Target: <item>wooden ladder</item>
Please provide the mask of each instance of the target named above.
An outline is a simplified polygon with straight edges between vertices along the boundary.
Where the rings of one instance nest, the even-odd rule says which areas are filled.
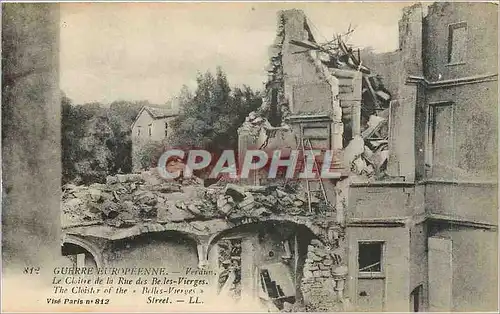
[[[318,165],[316,159],[314,159],[312,173],[316,168],[319,177],[311,178],[306,177],[306,187],[308,200],[308,204],[309,212],[313,212],[312,207],[312,194],[314,193],[321,192],[323,197],[326,204],[329,205],[329,203],[324,186],[322,181],[321,174],[321,170]],[[302,133],[300,144],[300,148],[302,152],[306,151],[306,147],[309,151],[313,150],[311,142],[307,137],[305,140]],[[319,182],[319,189],[311,189],[311,182]],[[307,167],[305,162],[304,167],[305,168]]]

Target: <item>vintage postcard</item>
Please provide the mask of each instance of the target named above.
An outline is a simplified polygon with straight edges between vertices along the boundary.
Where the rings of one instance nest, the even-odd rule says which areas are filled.
[[[108,2],[22,3],[8,2],[1,5],[2,29],[2,312],[498,312],[498,2]]]

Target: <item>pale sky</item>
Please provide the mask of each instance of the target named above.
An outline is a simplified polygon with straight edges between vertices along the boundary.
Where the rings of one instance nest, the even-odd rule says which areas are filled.
[[[221,66],[227,74],[231,86],[245,84],[260,90],[266,78],[265,68],[268,63],[268,48],[273,42],[276,34],[277,12],[281,9],[298,8],[306,13],[317,42],[332,39],[334,33],[341,33],[347,30],[350,23],[357,28],[348,42],[358,47],[372,47],[378,51],[392,51],[398,47],[398,23],[403,8],[412,2],[344,3],[239,3],[61,3],[61,15],[60,84],[63,91],[77,104],[96,101],[106,103],[116,100],[148,100],[153,103],[162,104],[178,93],[183,84],[194,87],[197,71],[215,70],[216,65]]]

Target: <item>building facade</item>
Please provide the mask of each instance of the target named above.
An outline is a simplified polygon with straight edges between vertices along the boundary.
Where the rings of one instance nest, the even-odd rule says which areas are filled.
[[[399,82],[390,77],[393,98],[390,108],[388,178],[373,182],[353,181],[350,188],[347,227],[349,254],[349,293],[357,308],[362,310],[391,311],[494,311],[497,307],[497,238],[497,146],[498,60],[497,5],[486,3],[451,3],[440,2],[430,5],[426,16],[419,4],[405,9],[400,24],[400,50],[382,55],[374,55],[367,57],[367,65],[387,75],[399,78]],[[380,266],[364,268],[375,262]]]
[[[132,149],[132,155],[133,171],[137,171],[146,167],[141,160],[141,153],[147,144],[160,143],[166,139],[172,131],[170,123],[177,115],[177,111],[172,108],[160,107],[144,106],[140,111],[137,116],[131,127]]]

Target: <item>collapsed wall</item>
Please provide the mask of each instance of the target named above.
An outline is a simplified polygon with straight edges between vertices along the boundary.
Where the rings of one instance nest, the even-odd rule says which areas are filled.
[[[361,57],[360,51],[356,52],[345,43],[343,37],[339,35],[327,44],[320,44],[315,41],[303,12],[299,10],[287,10],[279,12],[276,38],[269,51],[268,79],[265,84],[264,99],[260,109],[250,114],[238,132],[240,140],[239,151],[243,156],[245,149],[264,149],[268,147],[278,147],[282,144],[286,147],[300,148],[300,135],[301,129],[295,126],[295,117],[303,117],[304,122],[311,121],[312,116],[317,116],[331,123],[328,148],[341,149],[350,145],[351,153],[343,158],[343,167],[351,173],[373,179],[379,179],[386,175],[388,156],[388,128],[389,106],[392,99],[392,92],[387,89],[381,76],[367,67]],[[373,57],[368,61],[378,60],[379,56]],[[390,79],[390,88],[394,85]],[[375,69],[384,69],[379,66]],[[386,70],[382,74],[387,75]]]
[[[152,171],[135,174],[108,176],[106,184],[93,184],[89,186],[77,186],[68,184],[63,187],[62,202],[62,221],[64,234],[86,238],[90,237],[110,241],[133,238],[143,234],[176,231],[189,235],[199,243],[198,248],[199,267],[206,267],[209,262],[206,255],[207,249],[205,241],[237,226],[270,222],[278,229],[279,222],[286,222],[305,227],[312,235],[311,240],[301,239],[306,249],[294,252],[296,258],[305,261],[303,275],[300,267],[294,271],[294,276],[304,279],[298,281],[296,289],[301,289],[303,296],[293,307],[304,305],[312,310],[317,308],[317,296],[320,290],[333,296],[342,288],[345,274],[339,277],[340,282],[336,291],[326,288],[335,285],[334,275],[345,264],[344,239],[344,229],[330,218],[336,213],[322,199],[312,199],[313,213],[308,209],[307,192],[299,185],[281,185],[249,186],[222,182],[205,188],[200,180],[194,179],[171,181],[163,181]],[[291,303],[277,303],[279,310],[290,310]],[[321,266],[317,265],[315,256],[321,256]],[[321,273],[317,273],[315,267],[321,267]],[[335,299],[328,304],[341,302]],[[122,258],[128,258],[121,253]]]

